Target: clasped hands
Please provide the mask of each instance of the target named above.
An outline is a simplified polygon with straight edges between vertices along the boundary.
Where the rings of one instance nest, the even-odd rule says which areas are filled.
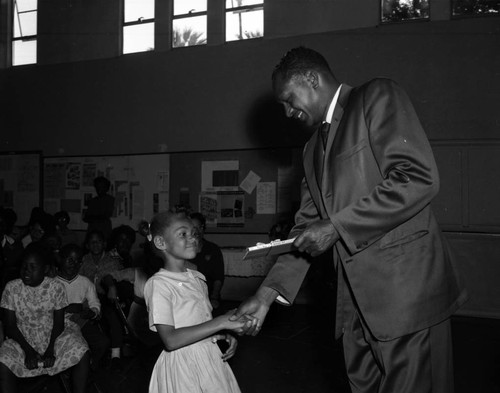
[[[28,370],[32,370],[38,368],[38,367],[49,368],[53,366],[55,362],[55,358],[53,348],[48,348],[45,353],[41,355],[34,349],[31,348],[25,352],[25,365]]]
[[[256,294],[244,301],[233,314],[229,319],[233,321],[242,321],[247,322],[236,332],[241,335],[245,334],[255,336],[260,330],[271,305],[279,294],[271,288],[261,287]],[[304,252],[314,257],[321,254],[333,246],[339,239],[338,233],[330,220],[326,219],[316,221],[308,225],[300,235],[295,239],[294,244],[300,252]]]

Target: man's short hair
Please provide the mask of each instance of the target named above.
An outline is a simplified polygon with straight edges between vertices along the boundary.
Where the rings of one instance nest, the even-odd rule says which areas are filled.
[[[276,66],[272,74],[272,81],[274,82],[279,74],[286,81],[290,80],[293,77],[299,75],[305,75],[307,71],[313,69],[317,71],[333,74],[325,58],[319,53],[314,50],[301,46],[290,50],[284,55]]]

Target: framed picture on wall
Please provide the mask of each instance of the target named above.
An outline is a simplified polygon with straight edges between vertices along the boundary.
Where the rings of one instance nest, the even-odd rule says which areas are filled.
[[[381,0],[381,22],[384,23],[400,22],[416,20],[428,20],[430,16],[429,0]]]

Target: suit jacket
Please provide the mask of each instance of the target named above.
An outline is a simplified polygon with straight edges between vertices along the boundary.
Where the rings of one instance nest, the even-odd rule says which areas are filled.
[[[341,238],[334,246],[334,257],[339,269],[344,269],[357,306],[373,335],[380,340],[388,340],[426,328],[447,318],[466,300],[466,294],[447,246],[430,207],[430,202],[439,190],[439,175],[430,145],[407,95],[395,82],[385,79],[375,79],[356,89],[343,84],[334,113],[324,154],[320,136],[315,132],[304,148],[303,157],[305,177],[302,183],[301,202],[290,237],[296,236],[311,222],[321,219],[330,219]],[[309,264],[302,254],[282,254],[261,285],[276,289],[288,302],[293,302],[307,271]]]

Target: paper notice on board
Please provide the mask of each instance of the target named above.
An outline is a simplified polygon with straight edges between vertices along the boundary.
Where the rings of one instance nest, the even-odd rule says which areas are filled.
[[[45,164],[44,173],[44,197],[49,199],[64,198],[65,196],[66,170],[66,163],[49,163]]]
[[[257,214],[276,214],[276,182],[261,182],[257,184],[256,199]]]
[[[241,182],[240,187],[242,189],[247,193],[250,194],[252,193],[257,184],[261,179],[261,177],[259,176],[254,172],[250,170],[245,179]]]
[[[71,190],[78,190],[80,189],[81,179],[81,164],[77,162],[69,162],[71,163],[67,163],[66,172],[66,179],[65,188]]]
[[[201,164],[201,191],[238,191],[239,161],[237,160],[229,160],[227,161],[203,161]]]
[[[167,171],[159,171],[156,178],[157,182],[157,191],[160,192],[168,192],[169,190],[169,172]]]

